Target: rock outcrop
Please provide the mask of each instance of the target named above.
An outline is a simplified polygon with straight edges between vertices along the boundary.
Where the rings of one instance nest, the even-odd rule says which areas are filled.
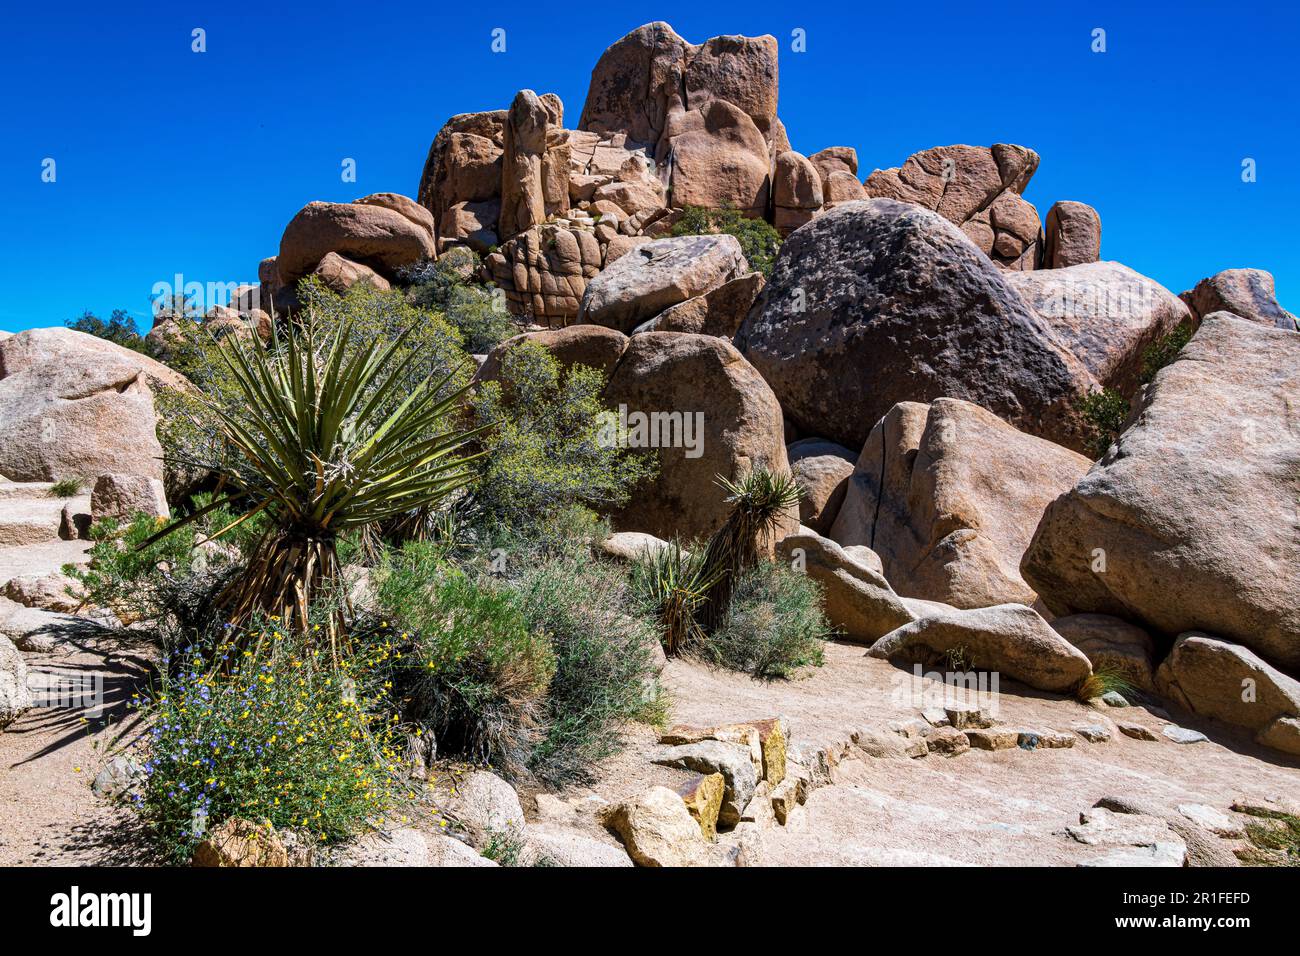
[[[1070,692],[1089,676],[1091,668],[1086,656],[1058,634],[1033,609],[1020,605],[1007,604],[971,610],[931,608],[923,617],[884,636],[869,649],[870,656],[908,664],[918,663],[927,667],[953,662],[953,654],[963,658],[966,665],[975,670],[995,672],[1040,690],[1061,693]]]
[[[798,440],[786,447],[792,475],[801,490],[800,511],[800,523],[809,527],[820,535],[828,534],[843,503],[857,456],[848,449],[835,443],[813,438]]]
[[[1050,208],[1046,219],[1042,269],[1059,269],[1098,261],[1100,257],[1101,233],[1100,217],[1094,208],[1084,203],[1072,201],[1059,201]]]
[[[1252,322],[1292,331],[1297,330],[1297,318],[1280,306],[1276,298],[1274,278],[1271,273],[1257,269],[1229,269],[1201,281],[1191,290],[1181,295],[1198,320],[1219,311],[1226,311]]]
[[[1300,336],[1222,313],[1208,316],[1186,347],[1149,385],[1128,429],[1086,476],[1049,506],[1020,565],[1024,577],[1054,614],[1101,613],[1123,618],[1165,635],[1200,630],[1246,645],[1278,666],[1300,669],[1300,599],[1293,570],[1300,561],[1294,516],[1300,489],[1300,445],[1290,411],[1300,385]]]
[[[1192,316],[1181,300],[1156,282],[1117,262],[1095,262],[1034,272],[1010,272],[1005,279],[1103,386],[1111,388],[1130,398],[1139,388],[1146,350],[1180,325],[1192,323]]]
[[[384,194],[386,204],[368,201],[374,197],[364,197],[351,203],[312,202],[303,208],[285,228],[276,262],[279,285],[292,288],[301,277],[313,271],[323,258],[331,252],[372,269],[389,280],[395,279],[400,269],[437,255],[428,212],[408,199],[409,207],[391,201],[392,194]]]
[[[192,386],[177,372],[141,354],[96,337],[64,328],[31,329],[0,341],[0,473],[13,481],[47,481],[120,473],[161,479],[163,475],[162,450],[155,433],[154,389],[189,390]]]
[[[841,205],[793,233],[783,245],[769,282],[735,338],[742,351],[771,384],[787,414],[800,429],[860,449],[872,424],[899,402],[955,397],[983,406],[1019,428],[1068,447],[1081,448],[1084,442],[1074,403],[1097,386],[1089,373],[1005,280],[1001,272],[943,217],[915,206],[886,199]]]
[[[1253,730],[1259,743],[1300,756],[1300,682],[1282,673],[1245,647],[1196,632],[1179,636],[1170,654],[1160,666],[1155,679],[1160,693],[1197,714]]]
[[[588,283],[582,300],[579,321],[612,328],[627,334],[670,307],[710,292],[748,272],[748,266],[737,240],[729,235],[702,235],[661,239],[635,247]]]
[[[934,147],[913,155],[900,167],[875,171],[865,180],[867,195],[912,203],[934,211],[955,225],[986,255],[1011,269],[1030,270],[1036,268],[1040,250],[1040,220],[1035,208],[1020,196],[1039,165],[1038,153],[1019,145],[997,144],[989,148],[961,145]]]
[[[1048,504],[1073,486],[1089,469],[1089,459],[1047,441],[1018,431],[985,409],[956,399],[941,398],[930,405],[921,426],[921,405],[897,406],[877,424],[864,445],[830,536],[843,545],[867,545],[880,555],[885,576],[901,595],[968,608],[1014,603],[1032,605],[1037,597],[1018,572],[1020,561]]]

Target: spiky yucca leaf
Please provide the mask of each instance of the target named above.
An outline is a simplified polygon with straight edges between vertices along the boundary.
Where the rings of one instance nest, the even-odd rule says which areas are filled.
[[[452,375],[435,382],[428,377],[405,393],[404,363],[394,359],[409,331],[387,346],[350,347],[349,324],[342,324],[322,342],[310,323],[299,333],[276,337],[268,350],[230,335],[221,341],[218,353],[230,369],[244,403],[236,409],[206,402],[225,441],[237,452],[235,465],[216,469],[229,494],[168,528],[173,530],[218,506],[252,502],[244,513],[211,537],[216,539],[260,512],[271,518],[271,529],[256,544],[248,567],[217,600],[232,621],[241,622],[256,612],[279,616],[288,625],[304,627],[314,593],[339,577],[336,538],[345,531],[362,528],[432,506],[470,482],[474,457],[462,454],[464,444],[481,430],[446,429],[443,423],[466,389],[445,392]]]
[[[658,551],[648,551],[633,565],[630,585],[646,611],[657,620],[665,653],[670,656],[676,655],[705,636],[698,621],[699,611],[715,581],[706,576],[701,555],[686,552],[676,540]]]
[[[718,475],[717,483],[728,493],[727,502],[733,506],[724,524],[710,539],[703,560],[703,576],[714,582],[700,608],[701,622],[707,631],[712,631],[725,615],[736,582],[742,573],[758,564],[761,543],[774,533],[780,521],[800,500],[801,490],[789,473],[775,473],[759,467],[735,482]]]

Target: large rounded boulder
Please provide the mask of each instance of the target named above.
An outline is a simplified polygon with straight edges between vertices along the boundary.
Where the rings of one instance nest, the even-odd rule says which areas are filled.
[[[1078,398],[1096,387],[1095,380],[1006,281],[1001,271],[943,216],[904,202],[878,199],[841,205],[795,231],[784,243],[770,281],[735,338],[742,351],[770,383],[785,410],[800,429],[860,449],[874,423],[899,401],[929,402],[940,397],[956,397],[981,405],[1024,431],[1076,449],[1083,448],[1083,432],[1075,407]]]
[[[633,248],[587,283],[581,303],[579,322],[604,326],[629,334],[639,325],[670,307],[707,293],[748,272],[748,266],[738,241],[730,235],[689,235],[652,241]]]
[[[188,390],[193,388],[183,376],[157,361],[97,337],[64,328],[31,329],[0,341],[0,473],[12,481],[47,481],[112,473],[163,478],[162,450],[157,438],[153,396],[156,389]]]
[[[1021,562],[1022,575],[1054,614],[1100,613],[1120,617],[1167,635],[1200,630],[1246,646],[1280,667],[1300,669],[1300,541],[1296,534],[1300,481],[1300,449],[1293,408],[1300,386],[1300,335],[1222,313],[1211,314],[1173,362],[1148,385],[1130,426],[1097,464],[1070,490],[1049,505]]]
[[[408,200],[399,205],[392,194],[381,194],[381,198],[365,197],[352,203],[311,202],[298,212],[285,228],[276,262],[280,284],[290,286],[313,269],[330,252],[369,267],[391,281],[401,268],[435,256],[436,252],[431,219],[427,211]]]
[[[715,336],[685,333],[647,332],[632,337],[606,388],[606,401],[617,415],[617,432],[609,435],[633,451],[648,451],[658,459],[658,476],[634,492],[631,502],[614,518],[617,529],[646,532],[666,539],[677,536],[685,540],[714,533],[730,512],[717,476],[733,480],[758,467],[782,473],[788,470],[780,407],[767,383],[728,341]],[[792,511],[786,532],[797,526],[797,514]]]

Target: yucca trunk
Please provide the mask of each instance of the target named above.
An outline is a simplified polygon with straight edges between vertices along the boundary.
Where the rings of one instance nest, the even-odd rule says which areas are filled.
[[[333,536],[316,536],[304,531],[270,531],[256,544],[248,568],[218,595],[217,606],[231,623],[239,627],[258,614],[278,618],[283,628],[305,634],[309,625],[310,609],[320,592],[341,580],[341,569]],[[342,607],[333,616],[328,635],[333,639],[336,628],[342,625]]]

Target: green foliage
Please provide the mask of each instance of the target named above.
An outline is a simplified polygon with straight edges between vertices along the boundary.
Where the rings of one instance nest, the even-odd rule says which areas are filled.
[[[329,842],[352,836],[402,795],[397,782],[399,763],[393,729],[382,717],[390,709],[381,684],[373,679],[376,657],[363,656],[337,664],[277,629],[275,621],[267,621],[245,636],[228,635],[213,646],[194,646],[168,658],[153,689],[136,702],[150,728],[142,788],[133,800],[162,855],[172,863],[185,863],[204,832],[233,816],[276,828],[299,830],[314,840]]]
[[[376,573],[378,610],[398,636],[393,641],[401,657],[395,658],[393,682],[405,704],[405,717],[416,724],[432,727],[444,752],[457,752],[472,760],[490,763],[515,776],[523,770],[540,736],[545,714],[544,698],[556,669],[555,658],[546,635],[530,627],[519,594],[491,580],[477,579],[444,561],[436,546],[426,542],[409,542],[398,552],[385,555]]]
[[[524,842],[511,831],[496,831],[488,833],[488,842],[479,855],[496,863],[502,867],[518,867],[523,865],[523,852],[525,848]]]
[[[692,648],[692,652],[712,663],[763,678],[788,678],[802,667],[823,664],[823,642],[830,634],[831,629],[822,611],[820,587],[805,575],[771,562],[762,562],[743,573],[738,579],[729,605],[718,627]]]
[[[1131,700],[1137,691],[1130,681],[1119,672],[1100,667],[1083,680],[1075,692],[1076,699],[1085,703],[1113,691]]]
[[[539,778],[554,784],[590,779],[590,765],[622,749],[624,727],[630,722],[660,723],[664,716],[664,702],[657,683],[653,650],[657,638],[651,626],[626,613],[630,600],[626,579],[617,567],[580,552],[550,560],[526,572],[513,586],[521,600],[524,615],[533,631],[548,635],[556,664],[545,704],[546,725],[542,737],[532,753],[528,766]]]
[[[1151,382],[1160,370],[1172,362],[1179,352],[1190,340],[1194,330],[1189,322],[1179,326],[1159,339],[1145,350],[1143,357],[1141,379],[1143,383]]]
[[[429,506],[460,490],[473,474],[460,450],[472,433],[444,427],[462,391],[446,391],[450,376],[411,383],[408,368],[414,357],[399,355],[407,336],[401,334],[389,345],[355,342],[352,322],[345,321],[323,337],[310,325],[300,334],[289,333],[271,350],[228,335],[219,346],[243,401],[235,408],[209,400],[204,408],[216,420],[224,444],[236,451],[235,459],[211,463],[230,493],[209,507],[238,507],[244,512],[215,538],[262,513],[271,525],[255,546],[247,566],[216,601],[236,624],[260,613],[274,615],[301,631],[316,593],[339,580],[336,537]],[[201,508],[172,528],[205,515]]]
[[[648,552],[633,564],[631,586],[641,613],[657,624],[666,655],[675,655],[704,641],[707,636],[700,622],[709,590],[717,580],[706,577],[702,552],[687,552],[675,541],[665,548]]]
[[[702,573],[705,579],[711,581],[701,613],[701,620],[707,630],[713,630],[727,610],[733,587],[741,574],[758,563],[760,542],[772,537],[781,519],[798,505],[801,495],[800,488],[789,473],[778,474],[758,467],[735,482],[719,476],[718,482],[726,492],[731,509],[722,527],[711,537],[703,558]]]
[[[53,483],[48,493],[50,497],[62,499],[71,498],[81,494],[86,484],[85,478],[75,477],[62,479]]]
[[[633,487],[653,474],[654,460],[650,455],[629,453],[605,439],[604,376],[598,371],[577,364],[564,373],[552,354],[536,343],[523,341],[508,349],[501,358],[499,380],[482,383],[471,403],[476,424],[488,429],[482,439],[487,461],[471,493],[487,524],[516,529],[535,528],[544,515],[577,504],[605,512],[626,503]]]
[[[149,354],[151,350],[143,335],[139,332],[135,321],[126,310],[113,310],[110,319],[104,320],[96,316],[87,309],[80,318],[65,322],[68,328],[104,339],[123,347],[140,353]]]
[[[746,217],[740,211],[733,209],[712,210],[696,206],[687,206],[671,231],[674,236],[710,234],[728,234],[736,237],[752,270],[770,277],[782,241],[779,232],[765,220]]]
[[[410,541],[399,550],[386,552],[376,572],[376,606],[394,648],[393,678],[404,720],[435,729],[441,752],[495,765],[514,778],[529,773],[552,784],[589,779],[591,764],[619,750],[629,721],[656,722],[662,718],[663,703],[655,675],[653,629],[625,612],[629,599],[626,582],[618,568],[593,558],[584,546],[522,565],[512,553],[508,563],[522,568],[515,576],[494,576],[452,563],[438,544]]]
[[[1129,402],[1114,389],[1106,388],[1100,391],[1089,393],[1080,400],[1078,407],[1087,428],[1087,447],[1092,457],[1099,458],[1104,455],[1110,446],[1119,436],[1130,410]]]
[[[438,259],[423,262],[406,270],[403,276],[410,284],[405,294],[413,306],[439,314],[462,335],[465,349],[474,354],[485,354],[497,345],[518,333],[520,329],[505,307],[503,298],[491,289],[471,282],[467,278],[479,264],[473,251],[456,246]]]
[[[1278,811],[1252,808],[1244,811],[1253,818],[1246,825],[1246,836],[1251,846],[1237,852],[1238,857],[1245,865],[1300,867],[1300,816]]]

